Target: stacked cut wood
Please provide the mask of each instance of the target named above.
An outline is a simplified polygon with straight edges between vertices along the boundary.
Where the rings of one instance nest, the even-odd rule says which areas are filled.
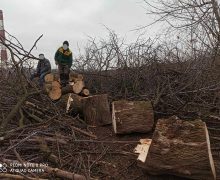
[[[216,179],[215,167],[212,156],[210,145],[209,136],[206,125],[203,121],[199,120],[189,121],[185,121],[181,120],[176,117],[172,117],[168,119],[160,119],[157,124],[152,140],[150,144],[149,150],[144,160],[138,162],[139,166],[143,168],[149,173],[154,175],[169,174],[182,177],[193,179],[203,180]]]
[[[45,89],[49,96],[52,100],[59,100],[58,104],[59,103],[63,109],[75,115],[78,114],[82,117],[83,117],[86,123],[93,126],[100,126],[110,124],[112,123],[110,109],[107,94],[104,94],[89,96],[90,94],[89,89],[85,88],[85,84],[83,80],[83,76],[79,74],[71,73],[70,74],[69,81],[70,81],[69,85],[65,86],[66,87],[61,87],[59,78],[57,78],[57,76],[53,74],[49,74],[45,76]]]
[[[64,87],[61,87],[60,82],[58,75],[54,74],[50,73],[52,74],[47,74],[45,77],[45,89],[48,94],[49,97],[53,100],[57,100],[61,98],[61,96],[70,93],[79,94],[82,96],[87,96],[89,95],[89,91],[85,86],[85,84],[83,80],[83,76],[80,74],[70,73],[69,82],[69,84]]]
[[[112,122],[115,134],[123,134],[137,132],[141,133],[145,133],[151,131],[153,127],[154,123],[154,118],[153,109],[150,101],[128,101],[123,100],[119,101],[114,101],[112,104]]]

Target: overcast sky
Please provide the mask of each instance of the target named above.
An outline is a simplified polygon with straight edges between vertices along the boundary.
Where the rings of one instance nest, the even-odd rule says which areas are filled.
[[[58,47],[61,46],[64,40],[68,40],[70,44],[70,48],[73,52],[73,54],[77,54],[77,42],[82,47],[88,39],[88,36],[100,38],[104,38],[109,34],[105,28],[104,25],[113,30],[119,35],[126,38],[128,42],[134,41],[139,34],[135,31],[131,31],[139,26],[148,24],[151,20],[145,13],[144,4],[142,0],[0,0],[0,7],[3,11],[5,29],[21,41],[25,48],[29,49],[37,38],[42,34],[44,35],[37,46],[37,50],[34,50],[33,54],[36,55],[43,52],[53,65],[53,56]],[[156,31],[150,31],[146,38],[153,35]]]

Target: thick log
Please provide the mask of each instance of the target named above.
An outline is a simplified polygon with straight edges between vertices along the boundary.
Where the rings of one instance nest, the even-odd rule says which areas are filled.
[[[100,126],[104,125],[111,124],[111,117],[109,104],[108,102],[108,98],[107,94],[104,94],[100,95],[96,95],[82,98],[81,101],[82,108],[84,119],[88,124],[93,125]]]
[[[83,81],[83,75],[72,72],[70,72],[69,77],[69,81],[72,82],[76,83],[78,81]]]
[[[73,93],[78,94],[82,91],[85,86],[84,82],[81,80],[79,80],[75,82],[72,87],[72,91]]]
[[[51,84],[51,89],[48,94],[49,96],[52,100],[56,100],[60,99],[60,98],[62,94],[60,83],[57,81],[53,81]]]
[[[45,79],[45,83],[50,83],[54,81],[59,81],[59,75],[57,74],[50,73],[46,75],[45,74],[44,81]]]
[[[52,100],[56,100],[60,99],[62,95],[65,95],[69,93],[73,93],[78,94],[83,90],[84,86],[85,86],[83,81],[76,81],[78,82],[71,84],[73,85],[68,85],[64,87],[61,87],[60,83],[57,81],[53,81],[53,82],[45,84],[45,90],[48,94],[49,96]]]
[[[120,101],[114,101],[112,104],[112,122],[115,134],[123,134],[136,132],[145,133],[151,131],[153,127],[154,123],[154,118],[153,109],[150,101],[128,101],[122,100]]]
[[[139,165],[145,169],[148,173],[156,175],[167,174],[194,179],[203,180],[216,179],[215,169],[210,147],[210,143],[207,128],[205,123],[200,120],[190,121],[186,121],[180,120],[176,117],[172,117],[168,119],[160,119],[157,124],[148,153],[146,160],[144,163],[139,162]]]
[[[45,75],[44,79],[46,83],[49,82],[55,81],[54,80],[54,74],[50,73],[50,74]]]

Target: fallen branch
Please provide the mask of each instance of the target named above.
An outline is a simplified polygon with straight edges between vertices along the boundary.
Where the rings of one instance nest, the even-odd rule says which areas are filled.
[[[9,179],[24,180],[28,180],[26,179],[31,180],[47,180],[49,179],[35,178],[30,177],[26,177],[19,175],[10,174],[6,173],[0,173],[0,176],[1,180],[2,178],[6,179],[5,178]]]

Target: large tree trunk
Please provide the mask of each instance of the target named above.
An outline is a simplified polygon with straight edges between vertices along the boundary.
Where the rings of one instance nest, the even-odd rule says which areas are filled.
[[[190,121],[184,121],[180,120],[176,117],[172,117],[169,119],[162,119],[158,121],[152,140],[145,163],[139,163],[140,166],[147,170],[148,173],[157,175],[164,174],[170,174],[178,176],[183,177],[194,179],[203,180],[216,179],[215,169],[210,147],[209,137],[207,129],[206,124],[200,120]]]
[[[145,133],[151,131],[153,127],[154,122],[154,118],[153,109],[150,101],[128,101],[122,100],[120,101],[116,101],[112,103],[112,117],[114,132],[117,134],[123,134],[135,132]]]
[[[103,94],[101,95],[97,95],[86,97],[81,99],[83,115],[86,122],[91,125],[96,125],[100,126],[104,125],[111,124],[111,118],[110,109],[108,101],[108,97],[107,94]]]

